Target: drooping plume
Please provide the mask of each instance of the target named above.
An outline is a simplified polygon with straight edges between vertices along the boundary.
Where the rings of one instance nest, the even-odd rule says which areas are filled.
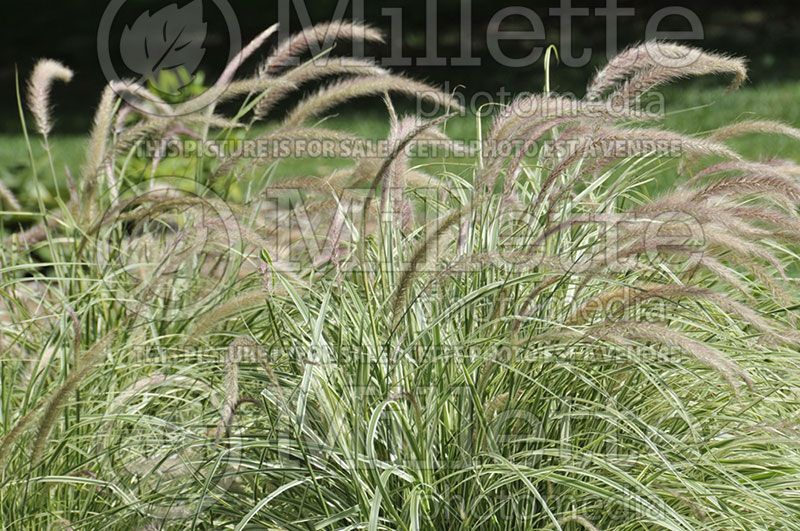
[[[52,84],[56,81],[67,83],[73,79],[73,72],[61,63],[50,59],[43,59],[36,64],[28,86],[28,104],[33,116],[38,131],[43,137],[47,138],[52,129],[53,124],[50,112],[51,108],[50,95]]]

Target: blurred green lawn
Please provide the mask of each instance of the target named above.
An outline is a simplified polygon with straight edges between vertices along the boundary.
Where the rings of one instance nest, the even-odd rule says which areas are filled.
[[[739,120],[758,118],[780,120],[800,128],[800,83],[759,86],[729,93],[722,89],[708,89],[699,87],[671,88],[665,95],[667,116],[663,124],[668,129],[692,134],[708,132],[719,126]],[[35,196],[27,151],[23,136],[19,135],[0,135],[0,179],[20,195],[22,200]],[[770,136],[751,136],[734,141],[731,145],[748,158],[782,157],[800,161],[800,144],[789,139]],[[385,138],[388,128],[386,117],[375,112],[358,115],[351,108],[343,107],[338,114],[325,123],[327,127],[339,128],[372,139]],[[57,172],[63,176],[65,166],[77,175],[81,164],[86,141],[85,136],[56,136],[50,140]],[[313,159],[282,161],[278,174],[299,176],[324,175],[333,169],[342,165],[342,160]],[[477,127],[476,117],[461,117],[450,120],[446,125],[448,134],[454,138],[465,140],[476,139]],[[48,165],[38,137],[32,136],[35,158],[43,182],[50,182]],[[447,170],[457,174],[469,170],[470,161],[447,162]],[[442,169],[444,162],[434,162],[430,169],[434,173]],[[664,180],[669,180],[671,174],[668,170],[663,175]],[[667,186],[669,182],[658,182],[658,187]]]

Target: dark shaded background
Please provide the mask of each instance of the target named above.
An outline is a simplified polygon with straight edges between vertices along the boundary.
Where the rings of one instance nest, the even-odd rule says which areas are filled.
[[[82,131],[87,127],[93,108],[105,82],[98,64],[96,46],[97,30],[107,0],[29,0],[6,3],[0,28],[0,132],[19,132],[15,90],[15,68],[25,80],[36,58],[51,57],[62,61],[77,72],[72,84],[57,88],[58,132]],[[725,2],[677,0],[630,1],[619,0],[619,6],[636,8],[636,16],[620,19],[619,47],[644,39],[646,21],[658,9],[669,6],[688,7],[700,16],[705,32],[704,47],[750,57],[752,84],[800,78],[800,4],[799,0],[779,1],[729,0]],[[497,2],[473,0],[472,13],[474,55],[482,58],[482,67],[403,67],[402,71],[437,84],[463,85],[467,94],[482,91],[497,92],[501,87],[511,91],[540,90],[543,80],[543,61],[529,68],[504,68],[492,61],[486,48],[486,27],[492,16],[505,6],[523,5],[534,10],[544,20],[548,43],[559,43],[558,19],[548,17],[548,9],[558,5],[559,1]],[[593,16],[573,20],[573,49],[592,48],[592,65],[581,69],[557,68],[552,75],[556,89],[579,91],[593,71],[606,60],[606,19]],[[365,18],[371,24],[388,29],[389,19],[381,15],[381,8],[403,7],[404,50],[408,57],[425,56],[425,35],[426,13],[424,0],[365,0]],[[274,0],[229,0],[237,14],[245,42],[278,19],[278,2]],[[446,57],[460,55],[460,0],[438,0],[439,54]],[[227,36],[220,20],[210,23],[204,67],[211,77],[222,69],[227,55]],[[307,8],[314,23],[331,19],[337,0],[306,0]],[[137,12],[155,10],[174,1],[127,0],[125,8]],[[523,57],[539,42],[506,42],[502,48],[508,55]],[[606,1],[572,0],[575,7],[603,7]],[[666,22],[662,29],[687,30],[686,22],[677,19]],[[378,56],[388,55],[388,47],[368,50]],[[255,65],[254,60],[242,70],[251,72]],[[295,19],[293,29],[300,28]]]

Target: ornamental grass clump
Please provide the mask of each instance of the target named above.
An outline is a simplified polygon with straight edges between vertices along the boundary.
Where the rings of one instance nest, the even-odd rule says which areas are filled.
[[[355,23],[318,25],[278,45],[250,80],[233,76],[273,33],[271,27],[238,56],[212,90],[242,102],[234,116],[225,116],[213,105],[186,113],[190,103],[166,104],[142,87],[110,87],[103,94],[82,170],[69,197],[48,211],[18,204],[37,216],[3,241],[1,279],[0,519],[8,526],[132,529],[186,528],[351,529],[799,529],[800,453],[797,444],[800,378],[797,303],[799,165],[787,160],[747,160],[725,142],[740,135],[766,134],[800,138],[793,126],[761,120],[741,122],[700,137],[663,130],[656,116],[636,110],[646,91],[692,75],[730,74],[735,88],[747,78],[743,60],[667,43],[650,43],[624,51],[595,76],[582,100],[551,94],[521,97],[499,112],[466,175],[419,162],[408,146],[440,144],[455,153],[469,151],[444,133],[456,99],[366,61],[316,53],[309,39],[382,39],[377,31]],[[331,140],[342,167],[315,175],[278,175],[286,156],[181,152],[178,157],[142,156],[139,146],[167,138],[198,142],[209,138]],[[382,98],[387,110],[387,149],[350,156],[344,148],[370,140],[320,122],[335,107],[366,94]],[[442,116],[430,121],[397,113],[389,95],[418,93],[441,106]],[[29,103],[40,133],[50,133],[48,91],[37,68]],[[305,83],[343,76],[295,102],[286,117],[262,123]],[[676,185],[655,197],[646,192],[647,181],[668,172]],[[2,193],[3,204],[19,203],[10,190]]]

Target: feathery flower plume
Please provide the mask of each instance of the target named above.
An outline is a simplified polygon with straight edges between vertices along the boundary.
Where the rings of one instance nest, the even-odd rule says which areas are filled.
[[[616,108],[600,102],[589,102],[563,96],[557,96],[549,95],[530,95],[517,98],[496,117],[490,130],[489,137],[490,141],[496,144],[504,140],[525,137],[526,128],[534,127],[537,121],[542,122],[555,119],[570,119],[566,121],[597,123],[612,123],[618,120],[649,120],[655,117],[633,111],[623,106]]]
[[[575,186],[576,182],[599,171],[611,163],[632,157],[653,156],[680,156],[681,158],[689,156],[714,156],[732,160],[737,162],[741,161],[740,155],[724,145],[707,140],[692,137],[669,131],[647,128],[627,128],[604,126],[597,126],[590,131],[584,130],[584,138],[548,175],[542,185],[536,201],[537,204],[545,200],[546,195],[555,184],[577,161],[584,161],[590,156],[590,162],[554,190],[546,211],[549,220],[559,200]]]
[[[769,196],[779,199],[789,200],[793,204],[800,202],[800,185],[791,179],[774,175],[766,175],[751,174],[724,179],[718,181],[697,192],[695,198],[704,199],[711,197],[736,197],[745,195],[758,194],[762,197]]]
[[[731,149],[721,144],[701,138],[697,138],[670,131],[647,128],[610,128],[600,127],[597,134],[604,137],[603,148],[600,153],[601,157],[622,158],[644,155],[668,155],[677,153],[682,156],[689,154],[700,156],[713,156],[736,160],[742,160],[741,156]],[[623,147],[618,152],[613,149],[618,146]]]
[[[49,230],[56,227],[60,223],[61,211],[57,211],[48,216],[44,222],[38,223],[29,228],[7,236],[4,240],[4,245],[10,246],[18,244],[29,250],[34,245],[43,241],[47,238]]]
[[[98,360],[106,354],[108,348],[116,337],[116,330],[107,334],[77,360],[76,365],[62,386],[52,393],[43,415],[31,452],[31,459],[33,463],[38,462],[42,455],[49,435],[57,419],[62,405],[85,377],[89,374]]]
[[[747,67],[744,59],[703,51],[699,49],[676,44],[651,41],[641,45],[629,48],[610,61],[608,65],[597,74],[587,90],[586,99],[592,101],[600,99],[609,89],[617,87],[608,100],[612,101],[616,100],[631,103],[640,94],[671,81],[694,76],[717,74],[734,74],[734,80],[729,88],[736,89],[747,80]]]
[[[191,337],[196,341],[201,338],[216,325],[222,322],[232,316],[259,307],[263,307],[268,296],[261,288],[256,290],[245,292],[222,304],[198,319],[192,328]]]
[[[333,41],[340,39],[348,39],[354,41],[384,42],[383,36],[381,32],[369,26],[345,21],[332,22],[320,24],[304,30],[292,36],[277,47],[260,68],[261,75],[272,75],[288,66],[293,66],[299,56],[316,47],[321,48],[326,45],[333,44]]]
[[[699,182],[704,180],[709,177],[725,173],[752,174],[782,178],[791,173],[778,166],[761,162],[754,162],[742,160],[736,160],[734,161],[725,161],[710,165],[698,172],[680,185],[680,190],[687,190],[691,188]]]
[[[621,316],[626,309],[654,299],[676,302],[683,298],[707,301],[736,316],[752,326],[772,340],[776,340],[790,344],[800,343],[799,334],[789,330],[778,330],[766,319],[749,307],[723,294],[702,287],[673,284],[644,284],[640,285],[626,286],[604,292],[588,301],[567,320],[567,324],[575,324],[587,322],[595,313],[605,318]],[[612,308],[615,315],[609,315]]]
[[[109,85],[115,93],[121,97],[135,98],[139,105],[146,107],[154,113],[165,116],[170,116],[174,113],[174,109],[155,94],[144,86],[139,84],[132,80],[112,80]]]
[[[266,92],[256,105],[254,115],[256,120],[263,120],[278,103],[291,93],[294,87],[322,78],[337,75],[380,76],[389,74],[389,72],[370,61],[352,58],[338,58],[336,59],[326,59],[322,61],[309,61],[298,67],[288,71],[279,78],[291,84],[284,87],[275,87]]]
[[[785,136],[796,140],[800,140],[800,129],[795,128],[781,122],[765,120],[747,120],[718,128],[710,135],[707,138],[712,141],[719,142],[728,140],[733,138],[750,134],[765,134]]]
[[[367,217],[371,209],[372,199],[372,195],[385,180],[386,173],[390,168],[403,153],[406,148],[423,132],[439,126],[452,116],[450,114],[446,114],[434,119],[426,122],[420,121],[415,122],[404,137],[395,139],[391,152],[385,157],[377,171],[372,178],[369,190],[365,200],[362,215],[362,229],[366,229],[367,221]],[[393,113],[393,107],[389,106],[389,110]],[[410,122],[405,127],[411,127]],[[383,97],[388,98],[385,93]]]
[[[20,212],[22,208],[14,193],[0,180],[0,200],[9,208],[14,211]]]
[[[522,128],[512,136],[522,139],[523,143],[506,167],[503,197],[509,198],[521,170],[522,164],[532,148],[538,144],[542,137],[556,127],[574,119],[570,117],[560,117],[541,122],[536,121],[529,125]],[[503,168],[504,158],[498,155],[492,159],[479,182],[494,188],[500,179]]]
[[[796,140],[800,140],[800,129],[795,128],[781,122],[766,120],[747,120],[721,127],[716,130],[706,138],[710,141],[717,142],[724,142],[731,139],[752,134],[760,134],[777,135],[782,136]],[[794,163],[787,165],[763,162],[758,164],[775,167],[782,166],[782,169],[787,170],[792,167],[797,167]],[[679,170],[681,174],[685,173],[686,168],[694,162],[692,158],[682,161]]]
[[[439,105],[444,111],[463,110],[459,102],[454,98],[427,84],[396,75],[387,75],[371,77],[358,77],[336,82],[322,89],[318,92],[302,101],[290,114],[283,123],[287,126],[298,126],[310,119],[323,113],[331,108],[354,98],[379,95],[389,92],[403,93]]]
[[[109,84],[103,92],[99,106],[94,118],[92,130],[90,136],[86,159],[82,171],[82,199],[88,205],[92,205],[98,185],[98,178],[105,165],[109,137],[113,127],[117,98],[113,88]]]
[[[220,116],[196,113],[184,116],[179,119],[171,117],[149,117],[140,121],[120,134],[116,139],[112,149],[108,150],[106,157],[106,165],[119,156],[125,154],[142,142],[148,139],[154,139],[160,142],[159,154],[166,149],[166,143],[171,136],[176,138],[179,133],[196,139],[198,134],[187,126],[196,125],[219,128],[224,130],[242,128],[241,124],[233,120],[226,119]],[[154,166],[155,168],[158,156],[154,156]],[[181,148],[180,143],[174,147]]]
[[[27,413],[17,420],[13,427],[0,439],[0,471],[3,469],[6,459],[11,456],[11,449],[16,440],[25,433],[31,424],[35,421],[39,414],[41,409],[46,404],[43,398],[33,406]]]
[[[403,307],[406,297],[408,291],[411,287],[415,278],[420,274],[419,267],[425,258],[431,245],[435,245],[448,230],[463,220],[464,216],[468,215],[471,209],[466,208],[455,211],[439,222],[437,229],[416,248],[409,262],[409,266],[403,270],[394,293],[391,300],[392,318],[395,324],[399,323],[404,314]]]
[[[657,67],[638,74],[632,78],[616,91],[609,96],[609,101],[627,106],[631,106],[636,102],[638,97],[657,87],[673,81],[694,76],[729,73],[734,72],[737,80],[730,86],[730,90],[737,88],[740,84],[739,78],[747,75],[745,67],[732,60],[735,64],[731,65],[726,64],[722,61],[696,65],[692,68],[682,68],[673,70],[665,68]]]
[[[663,325],[658,324],[626,321],[611,323],[604,323],[590,329],[586,336],[607,341],[625,346],[630,344],[631,340],[652,342],[679,349],[690,355],[704,365],[718,373],[730,384],[734,391],[738,393],[742,380],[748,387],[753,388],[753,382],[745,370],[718,350],[706,344],[692,339]]]
[[[216,432],[216,439],[224,437],[229,430],[234,417],[239,400],[239,363],[241,362],[243,349],[248,348],[253,348],[253,342],[248,339],[237,339],[228,347],[224,363],[224,368],[225,372],[224,383],[225,394],[220,417]]]
[[[277,32],[279,26],[277,22],[262,32],[240,51],[233,60],[229,63],[214,86],[223,87],[232,81],[236,73],[243,63],[254,53],[260,48],[267,39]]]
[[[631,46],[616,55],[601,69],[597,73],[587,87],[586,99],[591,101],[600,99],[606,92],[639,71],[651,68],[657,65],[657,59],[662,55],[672,54],[674,56],[687,56],[691,53],[696,53],[690,48],[677,44],[658,41]]]
[[[560,525],[564,526],[569,523],[573,522],[583,527],[587,531],[601,531],[593,523],[584,517],[574,514],[561,519],[559,522]]]
[[[68,68],[59,62],[51,59],[43,59],[36,64],[28,86],[28,101],[29,107],[34,117],[37,130],[46,139],[51,131],[53,125],[50,114],[50,94],[53,81],[71,82],[74,73]]]
[[[397,215],[403,213],[403,192],[406,187],[405,177],[409,170],[409,158],[406,150],[401,150],[388,167],[383,178],[381,195],[380,212],[384,213],[388,211],[389,204],[391,203],[393,212]],[[408,137],[418,132],[423,124],[417,116],[410,116],[399,118],[395,115],[393,108],[389,101],[392,118],[392,124],[388,140],[390,146],[393,150]]]
[[[207,108],[207,114],[213,114],[216,103],[223,97],[228,88],[241,65],[254,53],[258,50],[268,38],[276,32],[278,28],[278,24],[274,24],[265,30],[257,36],[247,45],[229,62],[223,72],[212,87],[199,96],[178,106],[175,111],[175,115],[181,115],[188,114],[203,108]]]
[[[278,78],[269,78],[267,79],[255,78],[236,81],[231,82],[217,99],[217,103],[222,103],[245,95],[267,91],[276,91],[281,90],[290,91],[297,88],[297,84],[288,79]]]

